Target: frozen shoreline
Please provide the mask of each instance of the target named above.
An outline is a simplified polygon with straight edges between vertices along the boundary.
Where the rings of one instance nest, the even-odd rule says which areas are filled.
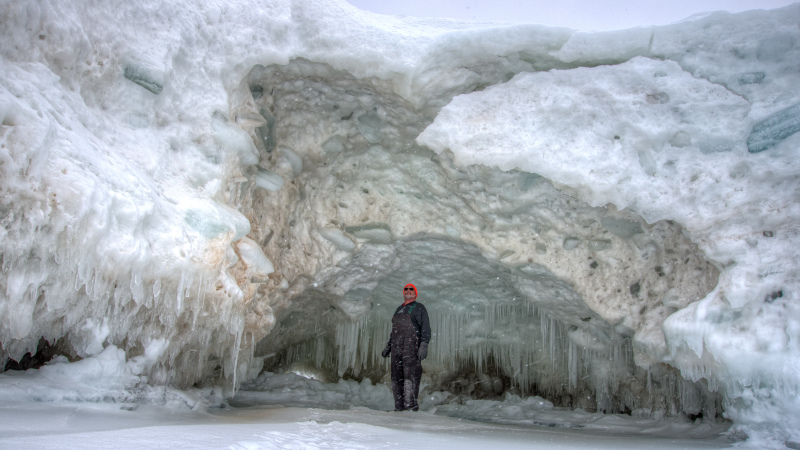
[[[256,390],[241,390],[232,398],[223,401],[218,390],[190,391],[165,390],[138,396],[138,401],[111,400],[69,401],[73,389],[66,385],[51,390],[48,401],[36,401],[36,387],[19,381],[27,375],[19,372],[16,377],[0,376],[0,395],[4,400],[0,410],[0,448],[389,448],[405,446],[478,449],[499,445],[505,448],[528,448],[534,444],[540,448],[725,448],[735,443],[735,437],[723,434],[730,423],[693,423],[685,419],[638,419],[630,416],[595,414],[553,407],[541,398],[508,398],[503,402],[484,400],[466,401],[464,405],[440,405],[444,397],[438,393],[424,397],[419,413],[385,411],[391,407],[389,389],[386,385],[341,380],[337,383],[322,383],[290,373],[280,375],[264,374],[248,386]]]
[[[393,448],[397,447],[483,449],[494,446],[505,448],[549,448],[572,449],[598,448],[639,449],[729,448],[733,443],[726,437],[710,439],[668,438],[649,435],[491,424],[441,416],[428,413],[384,412],[366,409],[336,410],[284,407],[252,407],[200,412],[142,405],[131,412],[117,404],[82,404],[62,405],[28,404],[0,407],[0,448],[311,448],[347,449],[358,448]]]

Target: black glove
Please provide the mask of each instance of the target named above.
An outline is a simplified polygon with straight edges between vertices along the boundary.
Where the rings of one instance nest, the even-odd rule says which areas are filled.
[[[391,350],[391,346],[388,342],[386,346],[381,353],[381,356],[385,358],[389,356]]]
[[[418,357],[420,361],[426,359],[428,351],[428,342],[422,342],[418,350]]]

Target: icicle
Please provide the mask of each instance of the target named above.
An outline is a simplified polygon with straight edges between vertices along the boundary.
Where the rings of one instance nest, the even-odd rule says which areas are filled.
[[[555,368],[555,354],[556,350],[555,327],[554,319],[549,319],[549,342],[551,361],[552,366]]]
[[[132,273],[130,285],[130,290],[132,299],[138,304],[142,303],[144,299],[144,290],[142,281],[140,273],[137,271]]]
[[[153,286],[153,296],[154,300],[157,299],[161,291],[161,280],[160,278],[155,281],[155,282]]]
[[[237,331],[236,336],[235,343],[233,349],[233,380],[232,395],[236,394],[235,393],[235,389],[237,385],[238,363],[238,359],[240,351],[242,331]]]
[[[79,291],[81,287],[80,278],[80,274],[76,271],[74,283],[74,289],[77,291]]]
[[[547,334],[547,320],[545,316],[541,314],[540,319],[540,326],[542,334],[542,343],[546,342]]]
[[[574,344],[570,342],[568,348],[569,356],[568,354],[569,376],[569,388],[577,388],[577,359],[576,350]]]
[[[86,285],[85,286],[85,290],[87,294],[87,295],[91,295],[94,289],[96,274],[96,270],[93,269],[91,272],[91,275]]]
[[[191,295],[191,287],[193,286],[194,278],[194,272],[189,270],[185,284],[185,288],[184,295],[185,298],[189,298]]]
[[[184,297],[185,281],[185,270],[181,270],[181,277],[178,286],[176,296],[176,308],[178,315],[181,311],[182,307],[182,301]]]
[[[194,308],[192,308],[193,312],[192,327],[192,331],[194,331],[196,327],[197,318],[204,308],[205,288],[203,278],[202,274],[198,286],[197,299],[198,301]]]

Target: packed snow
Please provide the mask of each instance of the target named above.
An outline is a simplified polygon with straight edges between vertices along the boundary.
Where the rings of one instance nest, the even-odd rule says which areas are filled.
[[[45,374],[59,372],[57,377],[0,374],[0,397],[3,401],[0,426],[0,448],[142,448],[329,448],[334,449],[419,447],[484,448],[488,445],[500,445],[504,448],[530,448],[531,444],[546,448],[656,448],[660,449],[695,448],[725,448],[741,440],[741,436],[719,434],[727,429],[727,424],[694,422],[679,418],[662,420],[596,413],[555,407],[540,397],[520,398],[509,394],[502,401],[470,400],[461,405],[451,404],[442,405],[450,393],[434,392],[422,398],[422,412],[392,412],[393,402],[388,386],[372,385],[369,380],[326,383],[292,373],[276,374],[266,372],[243,387],[236,396],[225,400],[217,389],[176,391],[165,387],[141,389],[139,397],[114,397],[122,390],[106,389],[104,399],[75,396],[92,382],[98,381],[96,368],[121,369],[125,361],[98,356],[93,368],[87,364],[56,362],[42,368]],[[105,373],[101,382],[108,387],[116,376]]]
[[[513,433],[508,445],[547,441],[540,426],[563,428],[556,436],[575,448],[605,432],[635,446],[711,446],[743,445],[800,448],[800,309],[798,305],[800,206],[800,6],[736,14],[714,13],[666,26],[594,34],[537,25],[509,25],[373,15],[336,0],[133,2],[20,1],[0,4],[0,328],[3,446],[104,444],[137,436],[126,421],[189,440],[193,424],[211,425],[222,437],[203,445],[292,446],[328,429],[340,447],[392,445],[411,429],[411,441],[463,446],[464,421],[481,430],[475,445]],[[388,363],[380,357],[403,284],[414,282],[431,316],[433,337],[423,379],[423,413],[392,416],[387,405]],[[251,441],[234,438],[241,420],[269,424],[270,430]],[[48,424],[27,432],[17,417],[43,416]],[[75,432],[57,424],[77,416]],[[178,415],[174,422],[160,423],[164,414]],[[324,408],[305,411],[273,405]],[[330,431],[340,421],[348,431]]]

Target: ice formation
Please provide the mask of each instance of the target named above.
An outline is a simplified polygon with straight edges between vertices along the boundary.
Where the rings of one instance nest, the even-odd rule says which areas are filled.
[[[727,426],[723,423],[694,423],[681,417],[653,418],[587,412],[579,409],[555,407],[553,403],[541,397],[522,397],[509,393],[492,400],[468,400],[460,404],[447,401],[454,395],[448,392],[429,392],[420,399],[420,410],[437,415],[497,424],[546,426],[550,429],[574,429],[622,432],[628,434],[669,437],[673,439],[677,436],[707,439],[718,435]],[[334,409],[345,409],[356,410],[362,408],[381,411],[391,411],[394,407],[390,387],[382,384],[373,385],[367,377],[360,382],[341,379],[335,383],[327,383],[290,372],[282,374],[263,372],[259,377],[243,384],[241,390],[230,400],[230,404],[242,407],[273,405]],[[435,418],[427,414],[423,423],[431,423]],[[731,436],[717,438],[726,443],[732,442]],[[659,444],[649,443],[656,449]]]
[[[375,16],[338,0],[209,3],[17,1],[2,4],[0,64],[0,265],[0,338],[3,360],[20,360],[46,342],[69,361],[114,361],[124,387],[218,385],[233,390],[265,366],[285,370],[302,367],[332,378],[384,378],[387,364],[379,356],[402,285],[413,281],[431,314],[434,331],[425,384],[474,396],[539,395],[560,406],[651,415],[725,416],[746,433],[780,442],[800,442],[800,308],[798,304],[798,193],[800,8],[713,14],[669,26],[594,34],[541,26],[512,26]]]

